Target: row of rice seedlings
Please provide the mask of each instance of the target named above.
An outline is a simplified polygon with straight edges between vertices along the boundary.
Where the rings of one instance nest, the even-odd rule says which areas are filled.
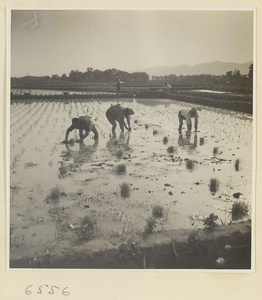
[[[12,130],[15,126],[19,127],[21,122],[23,122],[25,117],[33,110],[34,110],[37,105],[35,102],[35,105],[33,107],[29,104],[28,104],[23,103],[19,106],[23,108],[19,110],[17,110],[14,112],[11,111],[10,118],[10,127]],[[13,105],[12,103],[11,108]],[[37,112],[37,109],[36,110]]]
[[[14,132],[21,131],[28,123],[32,119],[36,119],[36,116],[41,115],[43,108],[44,110],[43,104],[37,103],[36,107],[32,110],[28,110],[25,115],[21,116],[16,116],[14,120],[15,122],[15,126],[12,127],[12,131]],[[11,123],[13,120],[13,116],[11,116]]]
[[[35,115],[32,115],[32,112],[28,115],[26,119],[27,123],[33,124],[32,123],[34,122],[35,124],[35,126],[39,124],[42,118],[46,117],[46,116],[48,108],[48,105],[47,102],[45,106],[43,106],[43,110],[38,111]],[[20,139],[26,137],[28,133],[30,125],[29,124],[27,128],[25,127],[24,129],[25,123],[23,127],[22,125],[19,129],[19,131],[23,131],[24,132],[22,137],[20,133]],[[35,122],[33,121],[35,120]]]

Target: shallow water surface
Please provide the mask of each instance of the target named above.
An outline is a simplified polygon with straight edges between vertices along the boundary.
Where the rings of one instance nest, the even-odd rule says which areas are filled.
[[[11,104],[10,145],[11,154],[10,161],[10,194],[11,250],[15,253],[23,244],[32,248],[37,245],[68,240],[75,240],[77,236],[72,228],[79,225],[82,217],[89,215],[96,219],[97,235],[104,236],[124,235],[131,232],[143,231],[155,205],[163,206],[164,215],[156,230],[203,227],[203,219],[213,213],[218,216],[218,223],[230,223],[232,204],[238,201],[232,195],[237,192],[241,192],[240,200],[248,204],[251,212],[252,190],[252,116],[214,108],[199,107],[199,132],[188,134],[184,123],[181,136],[178,132],[178,113],[180,109],[191,108],[188,104],[174,101],[146,99],[147,100],[132,99],[119,101],[124,105],[130,107],[135,111],[135,115],[131,116],[132,131],[122,134],[117,126],[116,136],[112,136],[111,127],[104,114],[111,104],[116,104],[118,100],[106,101],[77,101],[55,102],[47,101]],[[91,116],[99,133],[99,141],[95,144],[92,131],[82,145],[77,143],[63,144],[66,129],[71,125],[71,118],[87,114]],[[58,187],[60,194],[56,203],[48,201],[51,191]],[[129,196],[121,197],[121,186],[125,182],[129,188]],[[216,191],[212,191],[210,187],[211,178],[217,181]],[[68,139],[78,139],[78,131],[72,131]],[[125,172],[116,172],[119,164],[125,165]],[[239,170],[234,166],[239,160]]]

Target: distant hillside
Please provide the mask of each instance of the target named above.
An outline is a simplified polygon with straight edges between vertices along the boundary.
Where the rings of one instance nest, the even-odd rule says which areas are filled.
[[[228,71],[239,70],[242,75],[246,75],[249,71],[249,67],[252,62],[242,63],[226,63],[217,61],[210,63],[203,63],[192,66],[188,65],[181,65],[174,67],[170,67],[164,66],[154,67],[143,70],[145,72],[150,76],[163,76],[173,74],[178,75],[176,76],[183,75],[197,75],[201,74],[222,75]]]

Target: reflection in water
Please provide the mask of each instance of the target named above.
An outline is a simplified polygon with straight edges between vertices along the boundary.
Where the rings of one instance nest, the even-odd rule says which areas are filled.
[[[96,139],[92,145],[85,145],[84,142],[77,143],[73,143],[65,144],[66,150],[67,151],[62,151],[62,157],[63,157],[65,161],[67,161],[73,157],[74,163],[80,163],[82,164],[91,161],[93,154],[96,152],[98,144],[98,139],[97,141]]]
[[[81,143],[77,143],[79,146],[79,148],[75,146],[77,144],[72,142],[72,143],[65,144],[66,150],[67,151],[62,151],[62,154],[63,160],[60,164],[58,176],[60,178],[64,178],[73,173],[71,172],[76,172],[80,170],[82,165],[88,162],[92,161],[92,157],[95,152],[96,152],[98,144],[98,140],[95,140],[94,144],[92,145],[85,145],[82,141]],[[66,162],[70,161],[73,157],[73,162],[72,162],[68,164]]]
[[[109,152],[114,155],[118,156],[122,156],[120,154],[121,151],[129,151],[132,149],[129,147],[130,137],[130,132],[126,132],[126,133],[121,132],[118,138],[117,139],[116,133],[113,133],[113,134],[110,138],[106,144],[106,146]],[[122,154],[123,156],[123,153]]]
[[[179,134],[178,142],[178,146],[180,146],[184,148],[189,152],[191,152],[197,148],[197,141],[198,143],[197,133],[195,133],[193,138],[192,140],[192,136],[191,132],[187,131],[186,130],[186,135],[183,136],[183,133]]]

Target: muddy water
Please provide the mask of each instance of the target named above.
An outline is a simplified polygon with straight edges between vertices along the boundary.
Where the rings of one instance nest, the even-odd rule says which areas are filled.
[[[238,192],[242,194],[239,199],[249,204],[251,214],[252,182],[252,119],[250,115],[205,107],[200,107],[199,118],[199,132],[187,134],[185,123],[181,136],[178,132],[178,111],[189,106],[180,102],[165,100],[148,100],[131,99],[120,101],[122,105],[130,106],[136,113],[131,117],[132,131],[121,134],[117,126],[116,137],[112,136],[110,124],[104,116],[109,105],[119,103],[113,100],[109,102],[105,100],[87,102],[81,101],[14,103],[10,106],[11,116],[10,196],[11,250],[12,256],[21,255],[21,249],[35,248],[50,243],[77,240],[77,235],[73,228],[77,228],[82,217],[89,215],[96,219],[96,236],[126,235],[131,232],[143,231],[155,205],[161,205],[164,209],[164,216],[156,230],[203,227],[203,218],[213,213],[219,217],[218,224],[231,222],[230,211],[235,200],[233,194]],[[64,139],[66,129],[70,126],[72,118],[87,114],[91,116],[99,133],[99,141],[95,144],[92,132],[85,140],[84,145],[74,143],[67,145],[61,143]],[[49,200],[50,191],[57,187],[61,193],[56,203]],[[129,188],[128,195],[121,196],[121,186],[125,183]],[[217,183],[216,191],[211,191],[210,179],[215,179]],[[72,131],[68,139],[78,139],[78,131]],[[119,164],[124,164],[124,172],[116,171]],[[235,161],[239,159],[239,170],[235,168]]]

